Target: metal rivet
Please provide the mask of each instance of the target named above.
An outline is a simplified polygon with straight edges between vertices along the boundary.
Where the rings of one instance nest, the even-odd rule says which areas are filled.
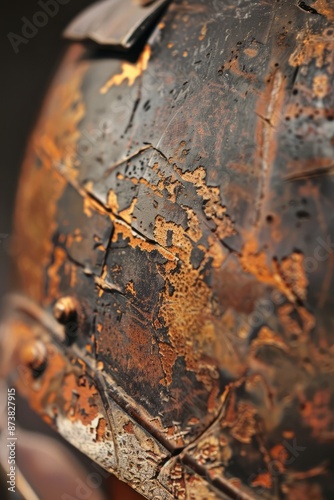
[[[47,351],[46,347],[42,342],[38,340],[34,340],[27,343],[23,346],[20,352],[20,356],[22,363],[30,367],[34,370],[41,370],[45,364],[47,359]]]
[[[76,316],[77,312],[77,304],[76,299],[70,296],[66,296],[68,297],[63,297],[58,300],[55,304],[53,309],[53,313],[58,322],[65,324]]]

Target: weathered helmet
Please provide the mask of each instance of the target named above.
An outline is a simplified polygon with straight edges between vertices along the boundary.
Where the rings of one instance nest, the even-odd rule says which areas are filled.
[[[10,378],[36,411],[75,446],[149,499],[331,499],[334,494],[334,374],[333,274],[334,42],[334,6],[330,0],[296,1],[207,0],[152,2],[146,7],[107,0],[81,16],[66,33],[73,40],[47,98],[25,160],[17,200],[13,253],[17,274],[15,293],[8,301],[5,328],[6,365]],[[121,20],[126,6],[129,16],[115,26],[115,17]]]

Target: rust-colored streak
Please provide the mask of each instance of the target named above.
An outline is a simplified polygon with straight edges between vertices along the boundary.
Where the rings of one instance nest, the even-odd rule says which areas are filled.
[[[308,280],[306,276],[305,268],[304,263],[304,256],[300,253],[294,252],[288,257],[282,260],[280,268],[282,276],[288,286],[292,291],[294,295],[304,302],[307,297]]]
[[[263,94],[258,101],[256,112],[258,117],[258,122],[255,134],[257,147],[257,157],[262,173],[259,185],[260,186],[257,210],[258,210],[258,221],[262,221],[264,216],[263,203],[270,191],[270,183],[278,148],[277,131],[281,121],[282,106],[285,99],[285,82],[282,73],[277,70],[272,77]]]
[[[151,54],[151,49],[149,45],[146,45],[139,59],[136,63],[128,63],[126,62],[122,63],[122,73],[113,76],[101,87],[100,92],[105,95],[112,86],[119,86],[128,79],[128,85],[132,86],[136,80],[147,68],[148,64]]]
[[[205,40],[207,33],[208,23],[206,23],[202,26],[199,38],[199,42],[200,41],[202,42],[204,40]]]
[[[96,441],[99,442],[103,442],[105,439],[105,434],[107,426],[107,423],[105,419],[104,418],[100,418],[96,429]]]
[[[48,268],[49,286],[49,291],[50,301],[54,300],[54,297],[58,297],[59,293],[59,289],[60,277],[61,268],[65,262],[67,257],[66,252],[61,248],[59,247],[55,249],[54,256],[54,261],[52,265]]]

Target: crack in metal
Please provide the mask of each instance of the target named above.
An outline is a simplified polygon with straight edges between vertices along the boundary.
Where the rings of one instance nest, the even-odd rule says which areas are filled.
[[[310,170],[306,172],[299,172],[286,176],[284,179],[285,182],[291,182],[311,179],[311,178],[327,176],[328,175],[332,175],[334,172],[334,165],[330,165],[330,166],[315,168],[317,169]]]
[[[109,176],[115,169],[131,160],[145,151],[152,149],[158,153],[167,161],[167,157],[157,148],[150,143],[143,142],[144,146],[143,146],[136,151],[130,155],[116,162],[107,169],[103,175],[101,179],[103,180]]]
[[[299,0],[297,2],[297,7],[301,10],[309,14],[320,15],[320,13],[314,8],[308,5],[307,4],[305,1]]]
[[[275,114],[276,109],[279,101],[279,95],[284,81],[281,74],[278,70],[274,76],[268,104],[266,111],[266,118],[256,113],[263,122],[262,137],[262,142],[259,153],[262,169],[262,177],[258,202],[257,205],[257,219],[255,225],[256,228],[260,222],[262,214],[262,206],[267,192],[269,192],[270,174],[272,164],[270,161],[270,147],[272,143],[272,133],[275,128],[272,122],[272,118]]]
[[[129,121],[125,129],[124,134],[125,135],[132,127],[136,112],[138,108],[140,102],[142,98],[142,92],[143,78],[143,74],[141,74],[139,83],[138,88],[138,92],[136,100],[134,102],[133,107]]]
[[[191,449],[197,445],[219,422],[223,416],[226,408],[226,404],[231,391],[233,388],[237,387],[246,381],[247,377],[242,377],[241,379],[227,386],[221,398],[223,400],[215,418],[201,434],[190,443],[183,448],[174,452],[171,457],[165,460],[162,467],[168,467],[169,463],[179,458],[183,464],[201,477],[204,477],[212,488],[226,499],[233,500],[253,500],[253,497],[251,497],[245,493],[235,490],[228,480],[221,478],[214,480],[210,477],[209,472],[202,466],[195,461],[191,453]],[[162,472],[157,475],[157,479],[161,476]]]
[[[117,220],[123,224],[133,233],[138,237],[149,243],[163,249],[167,253],[175,260],[180,260],[166,248],[154,240],[152,240],[146,236],[137,229],[132,227],[129,223],[117,214],[107,205],[101,201],[98,197],[71,178],[67,175],[64,169],[56,166],[56,170],[77,192],[84,198],[88,197],[98,205],[101,210],[108,214],[113,216]],[[79,263],[81,267],[85,268],[84,264]],[[150,149],[148,147],[144,149]]]

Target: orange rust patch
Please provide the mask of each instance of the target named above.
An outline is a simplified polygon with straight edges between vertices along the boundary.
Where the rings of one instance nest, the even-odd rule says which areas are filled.
[[[252,82],[256,81],[257,76],[255,72],[251,72],[251,71],[247,72],[243,71],[241,67],[240,69],[239,61],[236,56],[234,57],[233,57],[231,61],[230,61],[224,65],[224,70],[228,70],[238,77],[239,77],[247,81]]]
[[[94,212],[96,212],[101,215],[106,215],[106,211],[94,198],[88,195],[93,191],[93,183],[89,182],[82,188],[77,184],[72,182],[72,186],[74,184],[75,189],[80,193],[83,199],[84,207],[83,205],[83,210],[85,214],[88,218],[92,217]]]
[[[132,217],[135,206],[137,202],[137,198],[135,196],[132,200],[131,205],[127,208],[120,212],[119,215],[123,220],[129,224],[131,224],[132,220]]]
[[[313,80],[313,91],[314,97],[316,97],[320,99],[323,99],[330,93],[331,89],[329,82],[328,77],[325,73],[321,75],[316,75]]]
[[[326,29],[323,34],[312,34],[309,30],[298,33],[297,38],[298,43],[297,47],[289,59],[290,65],[296,67],[310,64],[314,59],[317,68],[321,68],[327,66],[329,72],[333,74],[333,68],[332,55],[334,47],[334,41],[332,36],[328,35]]]
[[[203,41],[205,39],[207,32],[208,23],[206,23],[202,26],[201,31],[199,38],[199,41]]]
[[[257,413],[256,409],[248,403],[240,402],[237,407],[237,418],[231,429],[231,435],[237,440],[243,443],[247,444],[251,443],[252,438],[256,433],[256,422],[255,417]]]
[[[200,464],[204,465],[210,462],[220,462],[220,450],[219,443],[218,439],[214,436],[209,436],[202,440],[198,446],[195,454],[195,458],[197,459]]]
[[[108,193],[107,203],[109,208],[116,214],[118,213],[118,211],[119,207],[116,193],[112,190],[111,189]]]
[[[63,385],[63,389],[62,393],[65,401],[64,406],[64,410],[67,414],[68,418],[72,420],[80,420],[85,425],[90,425],[93,420],[98,416],[98,410],[96,405],[98,393],[94,385],[89,385],[88,379],[82,375],[78,381],[75,375],[71,373],[64,378]]]
[[[244,52],[248,57],[253,58],[257,56],[258,54],[258,49],[252,48],[248,48],[244,50]]]
[[[107,265],[104,265],[103,270],[102,268],[101,278],[95,277],[95,281],[99,287],[99,297],[101,297],[103,295],[104,291],[104,285],[106,277],[107,277],[108,271]],[[102,332],[102,327],[101,330]]]
[[[222,265],[226,259],[228,253],[227,251],[220,243],[215,237],[210,235],[208,238],[209,249],[205,251],[207,252],[207,257],[213,258],[212,259],[212,267],[217,269],[221,268]]]
[[[295,434],[294,432],[289,430],[290,431],[284,431],[283,433],[283,437],[288,440],[291,440],[295,438]]]
[[[112,86],[119,86],[128,79],[128,85],[132,86],[137,78],[147,69],[148,64],[151,54],[151,49],[149,45],[146,45],[139,59],[136,63],[132,63],[126,62],[122,63],[122,73],[113,76],[104,84],[100,90],[100,94],[106,94]]]
[[[134,286],[134,284],[131,280],[128,284],[127,282],[126,289],[126,291],[131,294],[131,295],[136,296],[136,292]]]
[[[126,425],[123,426],[124,431],[129,434],[134,434],[134,429],[133,424],[130,420]]]
[[[198,193],[203,199],[205,205],[204,210],[205,214],[209,219],[213,219],[217,226],[215,235],[208,236],[209,249],[204,248],[205,260],[213,259],[213,266],[217,268],[221,266],[226,257],[227,253],[221,245],[218,238],[223,238],[235,233],[231,220],[226,213],[226,207],[223,207],[220,200],[219,188],[215,187],[207,187],[205,183],[206,174],[204,167],[200,167],[193,174],[189,172],[184,173],[174,164],[175,172],[186,181],[191,182],[195,185]],[[188,258],[191,250],[191,241],[197,243],[203,236],[202,226],[199,218],[195,211],[189,207],[182,205],[182,209],[186,212],[188,220],[188,227],[185,232],[182,228],[170,223],[169,226],[160,224],[161,233],[157,240],[162,247],[167,247],[167,232],[170,231],[176,235],[173,238],[173,244],[170,250],[175,251],[179,258]],[[159,164],[156,163],[152,168],[160,178],[157,185],[150,184],[146,179],[129,178],[135,184],[143,184],[150,188],[157,196],[162,197],[165,190],[169,191],[168,198],[172,203],[176,203],[176,197],[177,189],[181,182],[173,175],[166,179],[165,174],[159,170]],[[130,207],[118,215],[129,224],[131,223],[133,210],[138,199],[134,198]],[[184,151],[185,143],[181,142],[179,150],[176,153]],[[180,252],[186,244],[185,252]],[[182,240],[182,245],[177,243]]]
[[[49,279],[48,286],[48,296],[50,301],[54,300],[54,298],[59,296],[60,273],[59,273],[61,266],[65,263],[67,255],[65,251],[61,247],[57,247],[54,252],[54,263],[48,269],[48,275]]]
[[[124,316],[121,330],[118,325],[107,323],[102,335],[97,338],[97,352],[101,352],[106,349],[106,346],[112,346],[116,345],[120,346],[115,353],[115,358],[120,365],[128,372],[137,373],[137,377],[143,377],[143,372],[146,381],[147,379],[152,386],[158,387],[160,382],[164,375],[159,357],[154,355],[148,354],[152,349],[152,338],[146,325],[138,322],[134,316],[130,315]],[[124,344],[124,332],[127,332],[129,341]],[[147,320],[151,320],[151,313],[146,313]]]
[[[206,185],[206,172],[204,167],[200,166],[193,172],[185,171],[187,172],[182,172],[182,170],[175,166],[175,169],[182,179],[193,184],[196,188],[197,193],[203,198],[204,204],[204,212],[208,219],[212,219],[215,223],[217,227],[216,232],[219,239],[223,239],[236,233],[232,222],[230,218],[227,214],[227,209],[222,205],[220,197],[220,189],[217,187],[210,187]]]
[[[268,264],[266,254],[257,251],[257,241],[248,241],[245,245],[242,253],[240,257],[240,262],[245,271],[253,274],[259,281],[273,286],[283,293],[291,302],[295,302],[296,299],[289,286],[285,283],[281,273],[279,263],[273,260],[270,267]]]
[[[165,189],[169,192],[168,198],[172,203],[176,203],[177,190],[181,185],[181,183],[173,176],[171,177],[170,182],[164,182],[165,180],[164,175],[163,177],[159,171],[157,171],[158,175],[161,177],[161,181],[159,183],[159,187],[161,195],[162,195],[163,190]]]
[[[216,404],[219,394],[219,388],[218,386],[214,386],[211,391],[208,401],[208,411],[209,413],[213,413],[214,412],[216,408]]]
[[[68,262],[66,264],[66,268],[67,270],[69,265],[70,272],[69,270],[70,276],[70,287],[74,289],[77,283],[77,275],[78,269],[76,265],[71,262],[66,261]]]
[[[287,284],[294,294],[296,296],[302,300],[305,300],[307,296],[307,292],[308,282],[305,272],[303,262],[304,264],[304,256],[300,253],[294,252],[290,256],[283,259],[280,266],[282,276]]]
[[[99,396],[96,388],[88,383],[88,379],[83,375],[77,376],[72,372],[73,366],[54,345],[50,343],[49,334],[35,322],[29,325],[21,321],[16,320],[10,322],[11,332],[15,332],[11,357],[17,367],[17,376],[15,382],[16,387],[22,396],[27,399],[32,409],[41,415],[46,422],[53,425],[58,412],[65,413],[69,420],[79,420],[86,425],[91,425],[92,421],[98,416],[97,403]],[[21,350],[20,346],[33,339],[37,340],[46,350],[46,367],[36,380],[32,370],[19,364],[17,358]],[[105,431],[106,422],[100,419],[97,428],[97,440],[102,439]],[[84,362],[80,360],[80,365],[75,368],[77,373],[83,373],[86,367]]]
[[[196,475],[192,475],[185,473],[185,483],[187,486],[187,498],[192,499],[190,500],[202,498],[206,500],[216,500],[217,496],[210,488],[206,479]],[[209,475],[211,472],[209,470]],[[214,470],[213,473],[214,475]],[[180,498],[182,497],[177,497]]]
[[[278,314],[280,321],[284,328],[286,333],[289,336],[294,335],[303,336],[307,336],[315,326],[315,320],[314,316],[303,307],[298,307],[297,310],[302,321],[302,326],[296,320],[292,318],[292,313],[296,310],[292,304],[285,304],[278,309]]]
[[[182,500],[186,500],[186,492],[185,479],[182,465],[179,463],[177,461],[170,471],[168,481],[169,482],[173,497]]]
[[[252,482],[251,485],[254,487],[261,487],[267,489],[271,489],[272,485],[272,479],[270,474],[268,473],[261,473],[263,474],[259,474]]]
[[[172,244],[169,248],[172,253],[173,253],[179,258],[186,262],[189,262],[190,256],[192,249],[192,245],[190,240],[182,227],[177,225],[173,222],[167,222],[166,219],[161,216],[157,216],[155,222],[154,235],[157,242],[163,247],[167,247],[167,242],[169,230],[172,234]]]
[[[157,217],[155,222],[155,238],[162,246],[166,245],[168,231],[172,230],[172,251],[184,262],[177,273],[167,273],[169,282],[174,290],[171,297],[166,289],[162,294],[160,315],[169,329],[169,334],[172,345],[178,355],[185,357],[187,368],[196,372],[198,371],[198,362],[205,345],[214,342],[214,333],[212,329],[212,306],[210,301],[212,293],[201,277],[200,271],[192,268],[190,261],[192,246],[183,229],[175,224],[168,222],[162,217]],[[173,366],[169,365],[166,374],[166,379],[171,380]],[[195,350],[195,341],[197,346]]]
[[[107,424],[106,420],[104,418],[100,418],[96,429],[96,441],[98,442],[102,442],[104,441]]]
[[[334,21],[334,8],[332,0],[316,0],[315,4],[311,6],[316,9],[318,13],[324,16],[330,21]]]
[[[285,465],[283,464],[287,463],[288,459],[289,459],[289,455],[286,449],[283,445],[279,444],[271,448],[270,453],[271,457],[275,460],[275,468],[281,472],[285,472]]]
[[[131,228],[127,223],[122,221],[118,219],[111,213],[110,217],[114,225],[114,232],[112,238],[112,243],[117,242],[119,235],[122,235],[124,239],[129,238],[129,243],[128,243],[131,248],[137,248],[137,247],[146,252],[151,252],[157,250],[157,246],[136,234],[134,234]],[[162,256],[166,258],[168,261],[173,263],[177,261],[176,257],[171,252],[159,246],[158,250]],[[113,270],[116,272],[116,269]]]
[[[331,395],[330,391],[322,389],[324,390],[318,390],[311,401],[307,400],[302,400],[302,406],[301,413],[304,421],[312,430],[312,434],[315,436],[327,433],[331,431],[333,422],[333,416],[331,408]]]
[[[177,358],[177,353],[175,349],[171,346],[165,343],[159,343],[159,350],[161,357],[162,365],[164,370],[166,382],[165,381],[166,385],[170,385],[172,382],[172,372],[171,367],[173,367]]]
[[[197,242],[201,239],[202,235],[202,231],[201,230],[199,221],[197,216],[195,212],[191,208],[185,207],[188,219],[188,227],[186,231],[187,235],[191,238],[192,241]]]
[[[226,408],[225,417],[223,421],[222,422],[222,427],[227,427],[232,426],[235,421],[237,416],[236,413],[235,409],[236,397],[235,392],[231,392],[229,396],[229,397]]]
[[[125,178],[130,179],[133,184],[138,185],[136,184],[141,184],[146,186],[152,190],[158,197],[163,198],[163,195],[161,191],[163,190],[163,183],[161,182],[160,181],[158,186],[151,184],[145,179],[143,178],[138,179],[136,178],[131,178],[127,177]],[[171,195],[169,195],[169,198],[172,199]]]
[[[255,352],[261,347],[270,345],[278,348],[288,353],[289,351],[289,346],[282,340],[280,336],[277,335],[271,330],[267,327],[262,327],[256,338],[252,343],[250,353],[251,355]]]

